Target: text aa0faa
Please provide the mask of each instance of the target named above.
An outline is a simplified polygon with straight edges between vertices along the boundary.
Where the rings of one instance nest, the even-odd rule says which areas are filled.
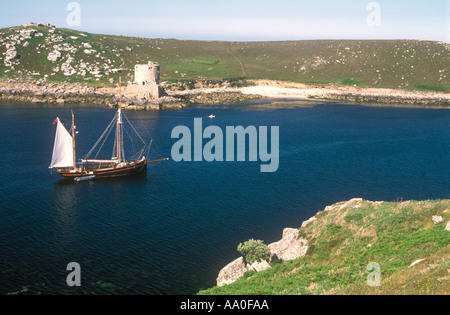
[[[189,298],[186,302],[182,302],[180,308],[182,310],[203,310],[208,311],[208,313],[213,311],[214,307],[225,310],[269,310],[269,306],[266,300],[261,301],[257,300],[227,300],[224,305],[216,304],[213,302],[201,302],[191,301]]]

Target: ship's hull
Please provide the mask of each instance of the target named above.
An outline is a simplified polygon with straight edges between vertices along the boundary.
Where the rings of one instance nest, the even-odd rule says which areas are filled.
[[[113,165],[99,168],[87,168],[79,169],[75,171],[68,169],[60,170],[56,170],[64,179],[73,180],[93,179],[112,178],[118,177],[131,176],[145,173],[147,170],[147,160],[142,161],[134,162],[127,163],[121,166],[117,166]]]

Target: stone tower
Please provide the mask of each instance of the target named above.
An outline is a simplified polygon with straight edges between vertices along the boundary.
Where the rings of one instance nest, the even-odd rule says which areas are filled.
[[[148,64],[139,64],[135,65],[135,76],[134,83],[140,86],[142,86],[151,93],[154,98],[159,98],[161,93],[160,92],[160,68],[159,64],[150,61]]]

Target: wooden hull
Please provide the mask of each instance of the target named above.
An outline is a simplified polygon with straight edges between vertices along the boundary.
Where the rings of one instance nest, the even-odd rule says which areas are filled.
[[[75,180],[81,180],[84,178],[88,179],[93,178],[91,179],[113,178],[118,177],[131,176],[145,173],[147,170],[147,160],[127,163],[122,166],[112,166],[114,165],[98,168],[87,168],[79,169],[75,172],[69,169],[61,170],[56,170],[64,179]]]

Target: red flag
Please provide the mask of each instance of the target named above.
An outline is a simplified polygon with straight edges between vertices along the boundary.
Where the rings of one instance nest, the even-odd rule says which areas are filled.
[[[54,121],[52,125],[55,125],[59,120],[59,118],[55,118],[57,119]]]

